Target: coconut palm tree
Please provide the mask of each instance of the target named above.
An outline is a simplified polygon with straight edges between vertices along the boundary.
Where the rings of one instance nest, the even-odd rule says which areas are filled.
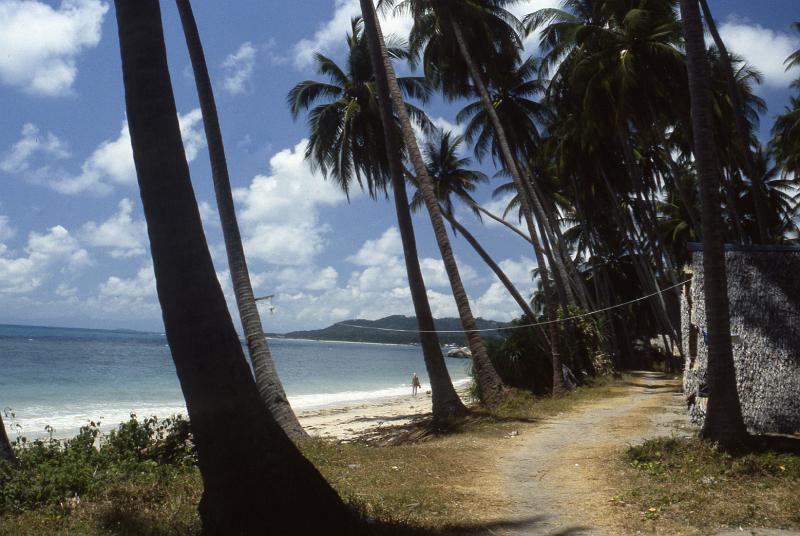
[[[115,0],[127,114],[137,177],[149,236],[159,302],[161,306],[166,334],[190,418],[204,489],[199,509],[205,535],[262,533],[266,525],[279,534],[349,533],[352,521],[350,512],[319,473],[300,453],[264,406],[246,361],[209,253],[182,143],[170,77],[158,0]]]
[[[786,109],[785,113],[778,116],[772,130],[772,139],[770,143],[770,153],[782,169],[785,175],[793,174],[795,178],[800,177],[800,95],[791,97],[789,105]],[[800,49],[788,57],[785,62],[786,70],[800,67]],[[791,84],[793,88],[800,89],[800,77]],[[793,28],[800,32],[800,21],[793,23]]]
[[[456,98],[476,93],[493,129],[504,166],[508,170],[519,193],[521,210],[531,239],[536,235],[535,217],[544,230],[549,232],[546,212],[541,201],[520,166],[487,85],[487,80],[502,77],[501,73],[511,70],[517,62],[522,45],[520,33],[522,29],[520,22],[504,7],[512,2],[508,0],[465,0],[457,3],[447,0],[385,0],[386,5],[394,5],[397,13],[410,13],[414,19],[410,40],[410,49],[413,65],[421,58],[426,76],[450,98]],[[549,251],[549,236],[543,233],[542,240],[548,259],[554,266],[553,275],[564,307],[575,301],[562,260]]]
[[[757,172],[753,152],[751,131],[746,120],[743,100],[736,79],[731,57],[718,31],[707,0],[699,0],[706,24],[717,48],[724,70],[728,93],[732,100],[738,147],[744,161],[746,171],[751,180],[751,186],[755,208],[759,242],[764,244],[769,242],[766,206],[762,190],[757,180]]]
[[[747,434],[743,421],[737,389],[730,333],[730,320],[725,259],[720,211],[720,195],[719,170],[716,164],[711,93],[710,70],[707,60],[700,9],[697,0],[679,0],[684,34],[691,100],[691,112],[694,137],[694,150],[697,166],[702,216],[704,288],[708,338],[708,377],[709,397],[706,417],[700,435],[718,443],[725,448],[735,448],[741,445]]]
[[[380,96],[360,18],[352,20],[351,32],[347,37],[349,53],[346,70],[328,58],[318,55],[316,61],[319,73],[329,78],[329,82],[303,81],[291,90],[288,97],[290,109],[295,117],[303,110],[311,109],[309,115],[310,141],[306,156],[313,164],[319,167],[345,191],[349,192],[354,178],[374,196],[381,191],[386,192],[386,183],[391,181],[410,290],[420,332],[420,341],[431,384],[433,416],[436,423],[446,423],[464,415],[466,409],[455,391],[443,357],[420,266],[404,177],[403,154],[396,122],[393,116],[383,117],[383,110],[379,104]],[[422,79],[405,76],[398,81],[406,96],[426,97],[428,91]],[[425,131],[430,128],[425,113],[406,101],[405,107]],[[398,42],[388,49],[391,56],[402,58],[406,54]]]
[[[471,349],[478,393],[483,403],[494,404],[504,398],[505,388],[490,360],[478,331],[451,246],[438,202],[419,147],[410,117],[404,103],[402,93],[383,36],[375,8],[371,0],[360,0],[370,55],[375,74],[381,84],[386,83],[385,91],[391,99],[392,111],[384,109],[390,100],[383,98],[384,117],[397,116],[399,123],[403,141],[425,201],[459,313],[460,319]]]
[[[478,184],[488,181],[488,177],[480,171],[469,169],[471,159],[459,155],[460,148],[464,142],[464,136],[455,136],[450,132],[437,131],[427,139],[422,148],[428,173],[432,181],[442,214],[451,225],[455,234],[460,233],[498,278],[526,316],[531,319],[536,317],[530,306],[502,269],[474,236],[458,220],[455,214],[453,198],[458,199],[468,206],[480,220],[481,212],[475,208],[477,204],[471,194]],[[417,210],[423,209],[425,205],[421,192],[417,190],[412,199],[412,209]]]
[[[290,405],[276,370],[262,325],[250,278],[235,210],[221,130],[215,100],[199,33],[189,0],[176,0],[180,15],[191,60],[201,108],[211,164],[212,176],[234,293],[260,395],[268,409],[287,434],[294,439],[307,436]]]

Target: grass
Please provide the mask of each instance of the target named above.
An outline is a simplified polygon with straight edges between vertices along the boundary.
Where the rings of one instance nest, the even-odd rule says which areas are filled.
[[[0,475],[4,495],[0,494],[0,536],[21,536],[45,534],[71,536],[142,535],[163,536],[200,534],[200,524],[196,510],[203,488],[197,467],[187,461],[192,455],[161,420],[124,423],[111,439],[102,439],[100,449],[92,446],[94,430],[82,439],[28,447],[19,451],[25,470]],[[346,501],[367,516],[398,528],[401,534],[464,534],[499,519],[507,506],[502,495],[502,482],[495,470],[496,456],[509,447],[508,440],[520,426],[563,412],[578,404],[617,395],[617,380],[600,380],[558,399],[539,398],[517,391],[491,413],[480,412],[447,433],[411,434],[421,441],[388,447],[313,439],[303,442],[299,448],[319,469]],[[180,433],[185,433],[184,423],[179,422]]]
[[[628,526],[647,533],[668,534],[708,534],[727,527],[784,528],[800,529],[800,439],[763,438],[749,453],[734,456],[717,450],[714,446],[694,438],[661,438],[627,449],[618,468],[618,481],[626,483],[626,490],[614,500]]]

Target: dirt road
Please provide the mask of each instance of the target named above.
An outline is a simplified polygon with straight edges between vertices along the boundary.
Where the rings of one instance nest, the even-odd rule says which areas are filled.
[[[623,396],[591,403],[549,420],[515,438],[515,444],[498,462],[504,479],[512,513],[510,522],[495,527],[490,533],[501,535],[611,535],[626,534],[624,527],[615,526],[612,515],[614,492],[607,484],[606,461],[628,445],[656,436],[688,434],[688,425],[679,381],[658,373],[634,373],[623,389]]]

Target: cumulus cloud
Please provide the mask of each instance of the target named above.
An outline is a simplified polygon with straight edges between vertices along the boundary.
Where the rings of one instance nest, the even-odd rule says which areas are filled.
[[[149,261],[139,269],[134,277],[130,278],[123,278],[116,276],[111,276],[104,282],[99,285],[99,289],[98,298],[104,301],[110,301],[129,304],[149,299],[156,297],[156,281],[152,261]]]
[[[475,314],[482,317],[502,321],[509,321],[522,315],[519,306],[512,298],[503,284],[495,280],[475,301]],[[530,298],[534,291],[534,287],[531,273],[537,264],[532,260],[521,257],[517,259],[505,259],[497,263],[524,298]]]
[[[87,193],[95,195],[109,195],[117,185],[130,185],[135,183],[136,177],[128,123],[124,121],[116,138],[102,142],[82,164],[80,173],[75,174],[48,166],[40,166],[36,169],[27,161],[37,152],[44,152],[52,156],[59,156],[64,149],[57,139],[46,138],[43,144],[40,140],[37,151],[23,150],[17,152],[26,157],[16,167],[18,171],[30,170],[25,176],[32,181],[45,184],[59,193],[73,195]],[[199,108],[178,116],[186,155],[188,162],[193,161],[205,144],[201,112]],[[23,129],[23,139],[14,146],[15,148],[21,143],[25,142],[25,129]],[[13,147],[9,155],[15,154]],[[37,128],[34,133],[39,133]]]
[[[61,140],[51,132],[42,133],[37,126],[31,123],[27,123],[22,128],[21,137],[4,156],[0,163],[0,170],[10,173],[19,173],[27,171],[30,167],[30,160],[34,155],[39,154],[58,159],[64,159],[70,156],[66,143]]]
[[[92,221],[88,222],[83,226],[81,235],[85,242],[94,247],[106,248],[110,250],[110,255],[114,258],[128,258],[146,254],[148,241],[145,220],[135,220],[132,216],[134,205],[132,201],[126,198],[120,201],[117,212],[104,222],[98,223]]]
[[[778,31],[735,18],[730,18],[720,26],[719,31],[723,40],[730,51],[743,57],[752,65],[763,73],[765,85],[777,88],[787,87],[796,77],[796,73],[786,71],[784,63],[787,57],[800,47],[800,38],[792,34]]]
[[[8,217],[4,215],[0,215],[0,247],[2,247],[2,243],[7,240],[13,237],[16,233],[16,231],[11,225]]]
[[[223,87],[229,94],[234,95],[245,93],[249,88],[254,71],[257,52],[257,48],[249,41],[243,43],[236,52],[227,56],[223,62],[222,66],[225,73],[225,77],[223,81]]]
[[[361,15],[359,0],[336,0],[333,16],[319,27],[312,37],[302,39],[293,46],[293,58],[295,66],[299,68],[306,68],[313,64],[315,53],[329,54],[344,50],[346,45],[345,36],[351,29],[351,18]],[[393,35],[407,41],[413,22],[409,15],[396,16],[391,12],[379,14],[384,35],[389,36]]]
[[[37,0],[1,0],[0,5],[0,68],[0,80],[3,84],[20,89],[28,93],[47,96],[61,96],[70,92],[77,75],[77,58],[84,50],[96,47],[101,38],[102,22],[109,8],[107,3],[97,0],[63,0],[57,8]]]
[[[80,246],[79,242],[61,225],[50,228],[45,234],[30,233],[24,254],[15,257],[6,246],[0,244],[0,293],[26,293],[38,288],[55,273],[74,273],[90,264],[91,262],[88,252]]]
[[[241,205],[240,216],[245,236],[245,249],[249,256],[269,263],[283,265],[308,265],[324,249],[326,242],[325,235],[331,228],[318,220],[318,207],[337,204],[346,200],[344,194],[333,184],[325,180],[320,172],[311,170],[304,157],[308,141],[303,140],[293,148],[281,151],[270,159],[270,174],[256,176],[248,187],[234,191],[234,198]]]

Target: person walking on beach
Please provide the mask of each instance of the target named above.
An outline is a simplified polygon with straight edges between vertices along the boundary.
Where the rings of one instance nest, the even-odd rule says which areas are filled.
[[[412,396],[416,396],[418,390],[421,386],[421,384],[416,372],[415,371],[412,375]]]

